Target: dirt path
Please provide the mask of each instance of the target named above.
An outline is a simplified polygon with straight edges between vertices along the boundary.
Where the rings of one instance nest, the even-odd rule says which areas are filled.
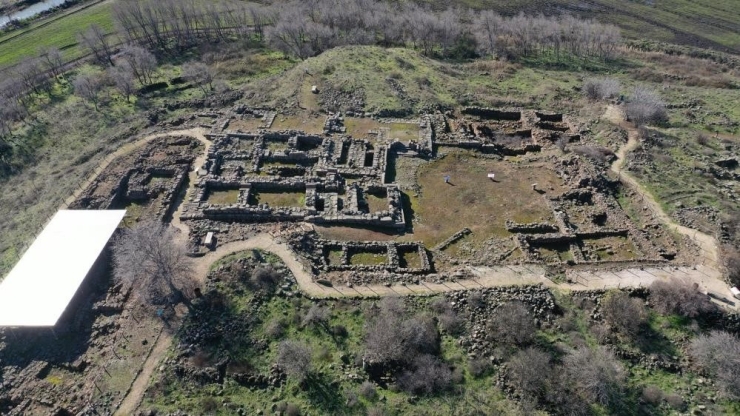
[[[172,335],[166,331],[162,331],[132,385],[128,393],[114,414],[116,416],[121,416],[132,415],[141,403],[149,381],[157,366],[161,359],[166,353],[172,342]]]
[[[611,170],[619,175],[620,181],[642,196],[645,205],[649,207],[655,218],[677,232],[690,238],[702,251],[702,264],[719,269],[719,250],[717,242],[714,237],[696,230],[680,225],[669,216],[655,199],[653,195],[628,172],[623,171],[628,153],[639,147],[639,134],[637,128],[630,123],[625,122],[622,110],[617,106],[609,105],[605,113],[604,118],[624,128],[628,133],[628,142],[617,151],[617,159],[611,164]]]

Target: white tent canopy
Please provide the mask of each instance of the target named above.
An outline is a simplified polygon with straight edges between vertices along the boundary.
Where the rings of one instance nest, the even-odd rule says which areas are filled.
[[[0,326],[31,327],[50,327],[55,325],[67,307],[124,216],[126,210],[59,210],[0,285]]]

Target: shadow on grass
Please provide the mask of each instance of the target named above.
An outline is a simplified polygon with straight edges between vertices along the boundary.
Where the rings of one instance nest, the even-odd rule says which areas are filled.
[[[332,381],[325,375],[321,374],[311,374],[304,382],[304,388],[308,398],[314,407],[320,410],[322,414],[343,414],[346,410],[342,393],[339,388],[339,384]]]

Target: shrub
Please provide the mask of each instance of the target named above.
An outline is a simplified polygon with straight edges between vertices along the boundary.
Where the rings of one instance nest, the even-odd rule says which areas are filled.
[[[544,398],[546,394],[547,385],[552,372],[552,368],[550,364],[551,358],[549,354],[536,348],[530,347],[515,354],[509,362],[508,368],[511,382],[514,388],[525,398],[538,402]]]
[[[201,399],[200,404],[201,411],[204,413],[214,413],[219,407],[218,402],[212,397],[208,396]]]
[[[632,93],[625,108],[627,118],[638,126],[646,124],[658,124],[668,122],[668,117],[665,104],[656,92],[640,87],[636,87]]]
[[[255,269],[250,278],[250,283],[256,288],[264,290],[272,290],[276,287],[280,280],[281,276],[274,268],[270,267],[260,267]]]
[[[689,282],[681,279],[674,278],[668,281],[657,280],[652,283],[650,287],[650,291],[649,300],[652,307],[662,314],[676,314],[688,317],[695,317],[703,313],[714,311],[717,308],[711,302],[705,294],[699,293],[698,284]]]
[[[286,325],[285,326],[285,322],[279,319],[273,319],[267,324],[265,328],[265,332],[269,337],[273,339],[277,339],[281,338],[284,334]]]
[[[664,393],[661,389],[653,385],[651,385],[644,388],[642,394],[642,400],[645,402],[655,406],[660,405],[664,398]]]
[[[709,142],[709,136],[703,133],[699,133],[698,135],[697,133],[696,139],[697,143],[702,146],[707,146]]]
[[[726,398],[733,400],[740,399],[740,371],[736,370],[740,367],[740,340],[728,332],[714,331],[708,335],[702,335],[694,339],[689,346],[689,352],[697,367],[713,377],[721,395]]]
[[[607,162],[610,158],[614,156],[614,152],[609,149],[604,147],[584,146],[576,146],[571,149],[576,154],[586,157],[599,162]]]
[[[525,345],[531,342],[534,338],[536,330],[533,319],[530,315],[525,305],[517,301],[513,301],[505,304],[496,309],[493,317],[488,325],[489,331],[489,338],[496,341],[511,345]]]
[[[424,354],[417,357],[412,364],[412,369],[404,372],[398,379],[398,384],[402,389],[411,394],[430,394],[443,391],[449,388],[451,384],[452,374],[448,366],[432,355]]]
[[[312,355],[310,347],[300,342],[292,340],[286,340],[279,343],[278,352],[277,363],[288,375],[293,377],[302,382],[307,377],[311,370]]]
[[[492,366],[490,361],[484,358],[478,358],[471,360],[468,364],[468,371],[472,376],[477,378],[482,376],[486,374],[491,370]]]
[[[465,321],[454,312],[453,311],[449,311],[437,317],[441,328],[448,334],[452,336],[457,336],[462,334],[465,330]]]
[[[590,78],[584,82],[582,90],[586,97],[592,100],[605,100],[618,97],[621,89],[621,85],[619,81],[613,78]]]
[[[666,401],[670,407],[678,411],[685,411],[686,405],[685,401],[680,395],[673,393],[675,394],[670,394],[665,397]]]
[[[571,351],[563,360],[565,377],[570,381],[573,391],[587,400],[606,406],[612,405],[620,400],[624,386],[625,373],[621,365],[611,352],[604,347],[599,347],[593,350],[586,348]]]
[[[364,398],[368,400],[371,400],[375,398],[377,393],[376,392],[375,386],[372,382],[368,381],[364,381],[361,385],[359,389],[359,394]]]
[[[647,314],[642,301],[638,299],[630,297],[627,293],[619,291],[614,291],[607,294],[601,302],[601,310],[608,324],[620,333],[629,336],[634,336],[639,332],[640,328],[647,320]]]
[[[320,306],[314,303],[304,317],[302,321],[302,326],[315,328],[318,327],[326,327],[328,323],[329,317],[329,309]]]

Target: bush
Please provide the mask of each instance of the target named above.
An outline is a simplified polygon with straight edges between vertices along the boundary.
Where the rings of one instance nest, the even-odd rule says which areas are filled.
[[[201,399],[200,404],[201,411],[205,414],[210,413],[215,413],[219,406],[217,401],[212,397],[208,396]]]
[[[492,367],[491,363],[488,359],[482,358],[472,359],[468,364],[468,371],[472,376],[477,378],[482,376],[486,374],[490,371]]]
[[[665,104],[656,92],[640,87],[636,87],[632,93],[625,108],[627,118],[638,126],[646,124],[660,124],[668,121],[668,117]]]
[[[273,319],[267,324],[265,328],[265,332],[269,337],[273,339],[277,339],[282,338],[285,332],[285,328],[286,326],[285,322],[279,319]]]
[[[573,391],[583,398],[606,406],[614,405],[620,400],[624,387],[625,374],[622,366],[612,353],[604,347],[599,347],[593,350],[586,348],[571,351],[563,360],[565,378],[569,380]]]
[[[703,313],[714,311],[717,308],[711,302],[707,296],[699,292],[698,284],[689,282],[678,278],[674,278],[668,281],[656,280],[651,284],[650,289],[649,301],[654,309],[663,314],[676,314],[688,317],[695,317]]]
[[[533,319],[530,315],[528,310],[524,304],[517,301],[513,301],[505,304],[496,309],[493,317],[488,325],[489,333],[489,338],[495,341],[511,345],[526,345],[533,341],[536,330]]]
[[[372,382],[366,381],[361,384],[361,385],[359,389],[359,394],[364,398],[368,400],[371,400],[375,398],[377,394],[375,387],[375,386]]]
[[[272,290],[276,287],[279,282],[281,278],[280,274],[272,267],[260,267],[255,269],[250,278],[250,283],[256,288],[264,290]]]
[[[311,348],[300,342],[292,340],[285,340],[280,343],[278,349],[277,364],[290,376],[294,377],[301,382],[307,377],[311,370],[312,357]]]
[[[621,89],[621,85],[619,81],[613,78],[590,78],[584,82],[582,90],[586,97],[592,100],[605,100],[618,97]]]
[[[611,159],[614,155],[614,152],[609,149],[604,147],[584,146],[576,146],[571,149],[576,154],[589,158],[596,161],[604,163]]]
[[[661,389],[656,386],[651,385],[644,388],[642,394],[642,400],[646,403],[656,406],[660,405],[664,398],[664,393]]]
[[[398,379],[398,383],[401,388],[408,393],[413,394],[423,394],[427,395],[443,391],[450,387],[452,378],[452,373],[448,366],[432,355],[424,354],[417,357],[412,364],[412,369],[404,372]]]
[[[607,294],[601,302],[601,310],[607,323],[618,332],[627,336],[634,336],[639,332],[640,328],[647,320],[647,314],[643,303],[640,299],[632,298],[625,292],[618,291],[614,291]]]
[[[721,396],[733,400],[740,399],[740,363],[740,340],[728,332],[714,331],[708,335],[702,335],[694,339],[689,346],[689,352],[697,367],[713,377]]]
[[[455,337],[461,335],[465,330],[465,321],[454,312],[453,311],[449,311],[437,317],[441,328],[448,334]]]
[[[548,383],[552,372],[552,368],[550,364],[551,356],[547,353],[535,348],[530,347],[515,354],[509,362],[508,366],[511,383],[521,396],[532,401],[539,402],[545,397]]]
[[[329,317],[329,310],[316,304],[313,304],[302,320],[302,327],[310,327],[314,328],[319,327],[326,327],[328,323]]]

